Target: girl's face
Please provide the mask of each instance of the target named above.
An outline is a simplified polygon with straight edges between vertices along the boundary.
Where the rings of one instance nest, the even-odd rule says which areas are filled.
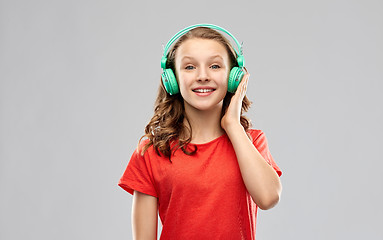
[[[230,65],[228,53],[223,45],[217,41],[208,39],[192,38],[194,39],[189,39],[182,43],[177,50],[175,58],[175,70],[181,94],[184,100],[185,108],[186,111],[193,110],[191,109],[204,111],[216,108],[222,109],[223,100],[227,92],[227,81],[230,69]]]

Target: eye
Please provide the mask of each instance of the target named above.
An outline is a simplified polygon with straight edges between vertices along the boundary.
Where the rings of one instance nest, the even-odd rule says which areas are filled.
[[[194,69],[194,66],[190,65],[189,65],[185,67],[185,69],[190,70]]]
[[[215,64],[210,67],[213,69],[219,69],[221,67],[219,65]]]

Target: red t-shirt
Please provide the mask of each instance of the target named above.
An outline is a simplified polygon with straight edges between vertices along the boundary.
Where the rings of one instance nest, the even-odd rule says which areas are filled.
[[[139,148],[133,154],[125,171],[118,184],[122,188],[132,194],[135,190],[158,198],[158,204],[159,214],[162,224],[161,240],[190,239],[255,239],[257,210],[257,206],[253,201],[244,184],[234,149],[227,135],[227,133],[207,143],[190,145],[196,145],[198,149],[195,155],[188,156],[180,149],[176,151],[170,162],[168,158],[158,156],[151,145],[142,157],[139,151],[146,142],[141,143]],[[282,173],[270,154],[265,134],[260,130],[248,130],[253,139],[253,143],[263,157],[275,170],[280,177]]]

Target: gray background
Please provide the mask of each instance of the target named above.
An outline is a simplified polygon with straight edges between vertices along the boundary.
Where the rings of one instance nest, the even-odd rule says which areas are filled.
[[[383,34],[383,4],[382,0],[260,1],[124,1],[120,0],[100,1],[80,0],[52,1],[0,0],[0,239],[131,239],[131,223],[130,219],[132,196],[118,187],[117,183],[151,115],[161,72],[160,65],[162,46],[180,29],[196,23],[213,23],[226,28],[244,44],[244,55],[251,75],[247,96],[254,102],[249,114],[255,128],[263,130],[268,138],[271,152],[282,171],[283,194],[280,203],[272,210],[258,212],[257,239],[383,239],[381,227],[382,203],[382,154],[378,147],[382,145]]]

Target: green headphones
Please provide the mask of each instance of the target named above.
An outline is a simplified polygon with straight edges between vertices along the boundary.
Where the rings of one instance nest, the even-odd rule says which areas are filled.
[[[242,69],[245,64],[241,46],[237,40],[231,33],[224,29],[218,26],[210,24],[196,24],[198,25],[193,25],[185,28],[180,31],[173,36],[166,45],[164,49],[164,53],[161,60],[161,67],[163,70],[162,77],[162,81],[164,85],[167,92],[171,95],[179,93],[179,89],[177,81],[174,73],[171,68],[166,68],[167,58],[168,51],[172,43],[192,29],[199,27],[207,27],[212,29],[219,30],[225,33],[231,37],[235,42],[237,46],[238,50],[234,49],[238,57],[236,59],[239,67],[233,67],[230,72],[228,82],[228,92],[234,93],[235,92],[245,73]]]

